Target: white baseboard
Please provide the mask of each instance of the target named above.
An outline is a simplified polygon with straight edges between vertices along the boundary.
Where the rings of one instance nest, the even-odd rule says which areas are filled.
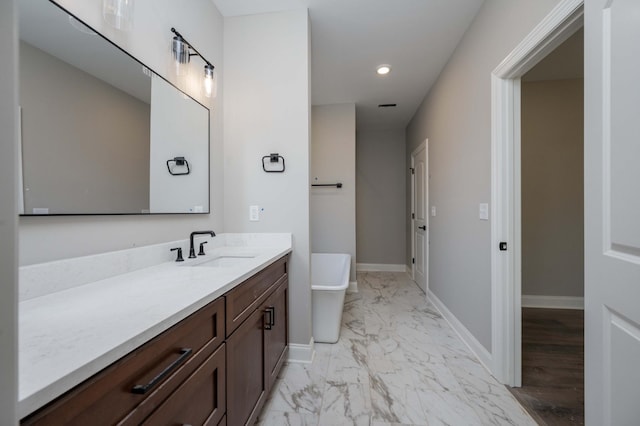
[[[381,272],[406,272],[406,265],[402,264],[378,264],[356,263],[356,271]]]
[[[490,368],[493,364],[493,358],[491,354],[471,333],[439,299],[430,290],[428,293],[428,298],[447,322],[489,373],[494,374]]]
[[[349,285],[347,289],[347,293],[358,293],[358,285],[357,281],[350,281]]]
[[[533,308],[567,309],[584,310],[584,297],[554,296],[528,295],[522,295],[522,307]]]
[[[312,363],[314,358],[315,353],[314,346],[314,340],[312,336],[308,345],[302,344],[297,344],[289,343],[288,359],[287,362],[292,363],[303,363],[305,364]]]

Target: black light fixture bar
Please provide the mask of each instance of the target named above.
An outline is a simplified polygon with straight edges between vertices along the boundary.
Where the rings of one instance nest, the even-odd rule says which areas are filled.
[[[178,37],[187,45],[189,49],[193,51],[195,53],[190,53],[189,56],[199,56],[206,64],[212,68],[215,68],[213,64],[206,59],[187,39],[173,27],[172,26],[171,31],[174,34]]]

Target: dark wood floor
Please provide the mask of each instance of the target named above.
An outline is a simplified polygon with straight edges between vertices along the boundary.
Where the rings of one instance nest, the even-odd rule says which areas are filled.
[[[522,388],[509,388],[515,396],[540,425],[584,425],[584,323],[583,310],[573,310],[523,308],[522,313],[523,330],[522,335]]]

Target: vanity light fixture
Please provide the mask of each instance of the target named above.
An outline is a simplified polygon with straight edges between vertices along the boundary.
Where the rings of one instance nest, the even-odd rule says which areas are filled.
[[[376,71],[378,75],[384,76],[390,73],[391,69],[390,65],[384,64],[379,66],[378,66]]]
[[[217,92],[217,84],[215,76],[215,67],[194,48],[175,28],[171,28],[171,32],[175,34],[172,40],[171,49],[176,66],[177,74],[181,74],[180,70],[182,66],[189,63],[192,56],[198,56],[205,62],[204,71],[204,89],[206,97],[215,97]]]

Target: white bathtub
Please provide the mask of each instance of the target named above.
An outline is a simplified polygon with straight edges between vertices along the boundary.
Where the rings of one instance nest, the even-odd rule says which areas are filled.
[[[311,258],[312,311],[314,341],[322,343],[334,343],[338,341],[339,337],[343,307],[346,290],[349,284],[351,259],[349,254],[330,254],[312,253]]]

